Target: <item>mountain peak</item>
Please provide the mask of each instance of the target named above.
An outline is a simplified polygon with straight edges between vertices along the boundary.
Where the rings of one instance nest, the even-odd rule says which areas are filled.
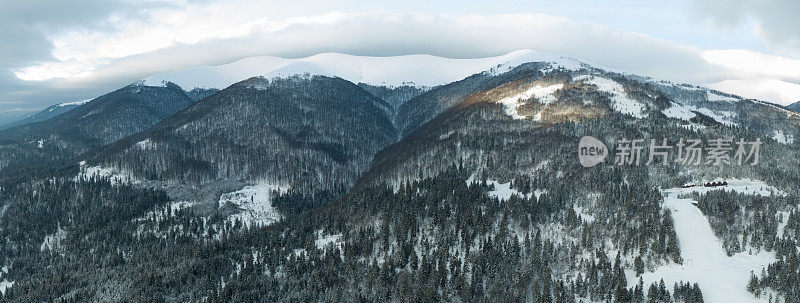
[[[394,87],[406,86],[432,87],[453,82],[477,73],[486,72],[497,74],[506,72],[521,64],[529,62],[549,62],[553,68],[576,69],[591,67],[606,69],[596,65],[583,62],[575,58],[564,55],[524,49],[493,57],[462,59],[441,57],[423,54],[382,57],[360,56],[337,53],[323,53],[304,58],[290,59],[268,56],[245,58],[235,62],[217,66],[205,66],[150,76],[138,82],[142,85],[155,86],[163,86],[163,82],[172,82],[187,90],[195,88],[211,88],[222,89],[232,84],[252,77],[261,76],[269,78],[308,74],[342,78],[351,82]]]

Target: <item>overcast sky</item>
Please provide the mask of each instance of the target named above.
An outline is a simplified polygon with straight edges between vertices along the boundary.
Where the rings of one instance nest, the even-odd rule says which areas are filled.
[[[639,1],[467,1],[304,1],[124,0],[0,0],[0,113],[33,111],[57,103],[92,98],[152,74],[202,65],[225,64],[248,56],[269,55],[295,58],[326,52],[338,52],[359,55],[385,56],[421,53],[456,58],[469,58],[501,55],[520,48],[561,53],[612,68],[672,81],[709,85],[781,103],[800,100],[800,19],[795,15],[800,9],[800,0],[711,0]]]

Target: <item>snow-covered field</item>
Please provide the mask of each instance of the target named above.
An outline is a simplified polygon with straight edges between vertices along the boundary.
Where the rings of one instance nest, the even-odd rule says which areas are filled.
[[[248,226],[255,224],[263,226],[272,224],[282,219],[277,209],[271,203],[273,191],[284,192],[288,189],[286,186],[277,185],[266,183],[259,183],[259,184],[245,187],[240,190],[234,192],[222,194],[219,200],[219,206],[232,205],[241,211],[231,216],[227,219],[233,221],[239,219]]]
[[[684,265],[672,264],[660,267],[653,272],[647,272],[642,275],[645,285],[663,280],[668,287],[679,281],[699,283],[706,302],[767,302],[765,297],[758,299],[746,290],[751,271],[757,274],[769,264],[775,261],[775,253],[762,251],[756,254],[740,253],[729,257],[723,248],[721,241],[715,236],[707,217],[694,205],[695,201],[688,198],[679,198],[679,196],[693,192],[703,193],[712,190],[723,190],[741,193],[766,196],[775,194],[780,195],[785,194],[759,180],[728,180],[729,185],[721,188],[696,187],[692,188],[678,188],[662,190],[665,200],[663,207],[670,211],[674,220],[675,228],[678,238]],[[629,279],[629,286],[634,286],[639,279]]]
[[[330,235],[322,235],[324,234],[322,230],[318,230],[317,233],[318,238],[315,241],[315,246],[320,250],[324,249],[330,245],[332,245],[335,247],[339,247],[343,244],[342,241],[342,235],[341,233]]]
[[[783,131],[779,130],[775,130],[773,135],[772,138],[780,143],[785,144],[790,144],[794,142],[794,138],[793,135],[786,135]]]
[[[66,238],[66,231],[62,229],[59,224],[57,231],[53,234],[47,235],[43,241],[40,246],[40,251],[51,250],[59,246],[62,241]]]
[[[80,172],[75,178],[76,181],[83,178],[88,179],[95,177],[109,178],[112,184],[131,182],[136,182],[136,179],[129,173],[117,171],[116,169],[106,167],[98,166],[87,166],[85,161],[80,161]]]
[[[12,287],[15,282],[14,281],[2,280],[4,281],[0,281],[0,293],[5,294],[5,292],[8,287]]]
[[[512,195],[517,195],[521,197],[531,198],[534,194],[537,199],[544,193],[546,193],[546,190],[540,190],[538,189],[531,193],[523,194],[516,190],[511,188],[511,182],[505,183],[500,183],[496,181],[491,180],[487,180],[487,184],[493,185],[495,189],[489,192],[489,196],[495,197],[502,201],[509,200]]]
[[[707,99],[708,101],[719,102],[736,102],[740,100],[741,99],[730,97],[725,96],[709,91],[707,91]]]
[[[696,116],[691,110],[681,105],[673,103],[672,106],[662,111],[667,117],[669,117],[688,121]]]
[[[5,294],[5,292],[8,287],[12,287],[14,283],[14,281],[8,281],[7,279],[3,279],[0,283],[0,293]],[[4,275],[8,273],[9,269],[7,266],[3,266],[0,270],[0,278],[4,276]]]
[[[713,190],[722,190],[744,194],[765,196],[778,195],[787,195],[784,191],[778,189],[759,180],[745,179],[724,179],[728,184],[727,186],[717,187],[700,187],[667,189],[662,192],[665,194],[671,193],[686,194],[694,192],[703,194]],[[700,183],[715,182],[723,181],[722,179],[717,179],[713,180],[699,180]]]
[[[82,100],[70,102],[66,102],[58,104],[56,105],[61,106],[79,106],[84,104],[87,103],[93,99],[84,99]]]

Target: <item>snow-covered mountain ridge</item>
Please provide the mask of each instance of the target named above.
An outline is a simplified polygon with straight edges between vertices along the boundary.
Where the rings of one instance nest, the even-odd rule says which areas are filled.
[[[160,86],[167,82],[172,82],[187,90],[195,88],[215,88],[220,89],[251,77],[261,76],[268,78],[307,74],[339,77],[352,82],[396,87],[406,85],[430,87],[451,83],[477,73],[486,72],[495,74],[505,72],[525,62],[550,62],[553,68],[578,69],[590,65],[579,60],[565,55],[527,50],[519,50],[501,56],[471,59],[454,59],[422,54],[386,57],[357,56],[337,53],[324,53],[304,58],[290,59],[268,56],[246,58],[232,63],[216,66],[204,66],[150,76],[138,83],[149,86]]]

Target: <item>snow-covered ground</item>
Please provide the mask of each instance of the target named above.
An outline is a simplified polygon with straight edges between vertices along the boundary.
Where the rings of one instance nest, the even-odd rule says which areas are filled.
[[[730,97],[724,96],[713,92],[711,91],[707,91],[707,99],[708,101],[719,102],[736,102],[740,100],[741,99]]]
[[[672,264],[659,267],[653,272],[647,272],[642,275],[645,285],[663,280],[668,287],[679,281],[699,283],[706,302],[767,302],[765,297],[758,299],[746,290],[751,271],[757,274],[769,264],[775,261],[775,253],[762,251],[756,254],[740,253],[729,257],[723,248],[721,241],[716,237],[706,216],[693,204],[697,201],[687,198],[679,198],[679,196],[693,192],[703,193],[712,190],[723,190],[756,195],[784,194],[759,180],[728,180],[729,186],[715,188],[701,187],[667,189],[662,191],[665,198],[663,207],[671,211],[678,239],[684,265]],[[634,286],[639,279],[629,279],[629,286]]]
[[[5,292],[8,287],[12,287],[14,283],[14,281],[8,281],[8,280],[4,278],[0,283],[0,293],[5,294]],[[6,274],[7,274],[9,270],[8,266],[3,266],[0,270],[0,278],[1,278]]]
[[[787,194],[783,191],[765,183],[763,181],[750,179],[725,179],[724,181],[728,182],[728,186],[716,187],[705,187],[679,188],[667,189],[662,192],[665,193],[671,193],[686,194],[694,192],[703,194],[713,190],[722,190],[744,194],[765,196],[778,195],[783,196]],[[719,182],[724,180],[722,179],[716,179],[714,180],[699,180],[691,183],[696,183]]]
[[[559,89],[563,88],[563,84],[555,84],[548,86],[540,86],[536,85],[531,87],[523,92],[513,96],[502,99],[497,102],[504,105],[507,114],[515,119],[523,119],[527,117],[518,114],[518,107],[522,105],[522,101],[528,100],[533,97],[542,102],[545,106],[551,102],[556,100],[554,93]],[[534,116],[534,120],[540,120],[542,110]]]
[[[99,177],[108,178],[112,184],[132,182],[138,181],[130,173],[117,171],[116,169],[100,166],[87,166],[85,161],[80,161],[80,171],[75,178],[76,181],[83,178],[85,179],[89,179],[93,177]]]
[[[66,231],[62,229],[60,225],[59,225],[57,230],[54,234],[48,235],[44,239],[40,246],[40,251],[48,250],[52,250],[60,245],[60,244],[66,237]]]
[[[588,223],[591,223],[595,221],[595,216],[587,212],[587,210],[583,207],[575,205],[573,205],[573,208],[576,213],[576,214],[580,216],[582,220]]]
[[[493,74],[500,74],[527,62],[550,62],[550,68],[581,69],[585,64],[576,59],[557,54],[527,50],[519,50],[501,56],[471,59],[455,59],[424,55],[413,55],[386,57],[377,57],[357,56],[334,53],[324,53],[305,58],[289,59],[268,56],[247,58],[225,65],[199,67],[168,73],[154,75],[146,78],[140,84],[152,86],[164,85],[165,81],[173,82],[186,90],[197,88],[224,88],[232,84],[252,77],[263,76],[268,79],[293,75],[317,75],[336,76],[357,83],[361,82],[371,84],[392,86],[411,85],[429,87],[450,83],[484,71]]]
[[[787,135],[781,130],[775,130],[773,135],[772,138],[780,143],[785,144],[790,144],[794,142],[794,138],[793,135]]]
[[[77,101],[70,102],[66,102],[58,104],[58,106],[79,106],[84,104],[92,100],[93,99],[86,99]]]
[[[637,118],[644,118],[644,105],[638,101],[628,98],[623,86],[615,81],[607,78],[588,75],[581,75],[583,76],[574,77],[572,81],[580,81],[597,86],[597,90],[611,95],[611,107],[616,111],[624,114],[628,114]]]
[[[147,138],[147,139],[137,142],[136,145],[139,149],[144,150],[151,150],[156,148],[156,144],[153,142],[152,142],[150,138]]]
[[[714,111],[710,109],[703,107],[699,108],[692,106],[687,106],[687,108],[701,113],[712,118],[716,121],[726,125],[733,126],[739,125],[731,120],[737,115],[733,112],[727,111]]]
[[[502,201],[505,201],[510,199],[512,195],[517,195],[522,197],[531,198],[534,194],[537,199],[544,193],[547,191],[538,189],[531,193],[523,194],[516,190],[511,188],[511,182],[505,183],[500,183],[496,181],[491,180],[487,180],[487,184],[493,185],[495,189],[489,192],[489,196],[495,197]]]
[[[9,281],[4,279],[3,281],[0,281],[0,293],[5,294],[5,292],[8,287],[12,287],[15,282],[13,281]]]
[[[675,118],[683,120],[688,121],[696,116],[691,110],[683,106],[678,104],[672,103],[672,106],[662,111],[667,117]]]
[[[284,192],[288,189],[286,186],[277,185],[266,183],[260,183],[256,185],[247,186],[240,190],[234,192],[222,194],[219,200],[219,206],[222,207],[228,205],[232,205],[241,211],[231,216],[227,220],[234,221],[239,218],[245,224],[249,226],[253,224],[264,226],[272,224],[282,219],[277,209],[271,203],[273,191]]]
[[[321,250],[331,245],[338,247],[342,244],[342,233],[330,235],[323,235],[323,233],[320,229],[317,233],[318,238],[315,241],[315,246]]]
[[[769,101],[785,106],[800,100],[800,84],[790,82],[776,79],[762,78],[754,79],[731,79],[705,85],[710,88],[738,95],[743,97]]]

